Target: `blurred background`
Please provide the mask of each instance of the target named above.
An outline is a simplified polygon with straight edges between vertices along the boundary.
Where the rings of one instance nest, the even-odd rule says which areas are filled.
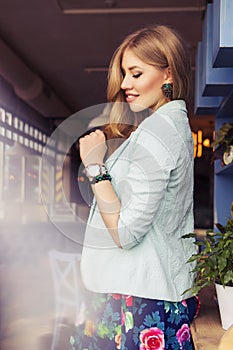
[[[56,277],[51,259],[56,260],[56,255],[49,255],[54,250],[68,253],[59,269],[73,266],[66,274],[66,278],[75,266],[75,274],[79,274],[78,263],[86,221],[92,197],[83,174],[78,172],[80,161],[75,142],[89,127],[106,123],[109,111],[106,99],[107,70],[112,54],[127,34],[148,24],[164,24],[175,28],[184,38],[188,46],[191,58],[194,88],[195,80],[197,47],[202,38],[203,23],[207,6],[207,0],[94,0],[0,0],[0,279],[0,349],[5,350],[50,349],[52,345],[58,349],[68,348],[68,341],[75,319],[73,306],[66,303],[66,312],[57,316],[56,309],[61,290],[55,288]],[[191,127],[194,139],[195,173],[195,226],[197,230],[213,227],[213,168],[211,143],[215,126],[213,110],[196,108],[193,87],[193,96],[188,106]],[[57,345],[52,343],[55,328],[60,329],[62,335]]]

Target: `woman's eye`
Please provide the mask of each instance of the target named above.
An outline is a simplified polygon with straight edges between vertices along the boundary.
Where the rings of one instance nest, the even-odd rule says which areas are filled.
[[[142,74],[143,73],[138,73],[136,74],[135,74],[131,77],[135,78],[139,78]]]

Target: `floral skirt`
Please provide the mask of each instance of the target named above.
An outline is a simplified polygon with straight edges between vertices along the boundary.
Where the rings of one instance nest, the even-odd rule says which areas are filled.
[[[87,312],[84,323],[76,325],[73,334],[70,339],[70,350],[149,350],[162,350],[169,349],[176,350],[180,349],[189,350],[194,350],[190,329],[190,323],[197,314],[198,306],[198,299],[194,297],[180,302],[172,302],[135,297],[117,294],[94,294],[89,303]]]

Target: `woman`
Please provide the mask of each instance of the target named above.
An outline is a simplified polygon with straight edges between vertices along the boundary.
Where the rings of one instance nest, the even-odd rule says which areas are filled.
[[[177,33],[166,26],[152,26],[138,31],[127,37],[116,51],[110,64],[108,84],[108,98],[113,104],[110,117],[110,122],[105,131],[97,130],[79,140],[80,154],[94,193],[94,199],[87,225],[81,263],[82,278],[87,289],[92,292],[85,323],[77,326],[70,341],[72,350],[111,349],[133,350],[140,349],[194,349],[190,329],[190,324],[196,312],[197,302],[189,293],[182,293],[192,285],[191,267],[186,262],[195,249],[192,241],[181,239],[182,235],[193,231],[193,145],[185,102],[190,91],[190,65],[185,47]],[[124,141],[110,156],[106,151],[112,148],[113,138],[121,137]],[[106,141],[105,134],[110,135],[110,140]]]

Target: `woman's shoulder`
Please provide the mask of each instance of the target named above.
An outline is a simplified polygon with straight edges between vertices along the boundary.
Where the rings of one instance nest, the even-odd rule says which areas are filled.
[[[155,111],[149,116],[143,120],[139,127],[138,126],[139,131],[144,131],[160,135],[164,132],[169,133],[169,132],[174,133],[174,130],[179,133],[179,129],[178,131],[176,125],[178,123],[180,128],[188,122],[186,106],[185,101],[181,100],[174,100],[162,106]]]

